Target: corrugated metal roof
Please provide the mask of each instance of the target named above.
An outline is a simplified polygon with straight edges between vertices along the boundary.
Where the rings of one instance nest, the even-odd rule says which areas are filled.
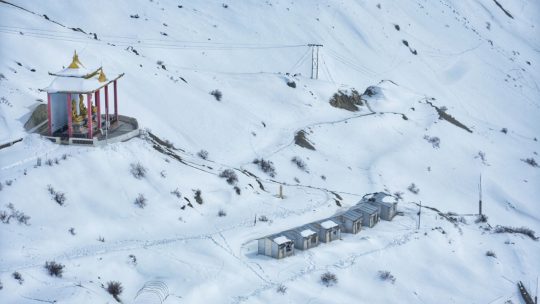
[[[356,210],[370,214],[378,213],[378,208],[366,203],[361,203],[351,208],[354,210]]]

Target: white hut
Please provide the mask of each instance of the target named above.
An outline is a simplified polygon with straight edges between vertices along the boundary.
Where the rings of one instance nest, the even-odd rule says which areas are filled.
[[[278,259],[284,258],[290,256],[294,254],[294,242],[282,234],[273,235],[267,236],[258,240],[258,253]]]
[[[327,243],[341,238],[341,229],[337,223],[333,221],[328,219],[329,220],[324,220],[312,223],[307,226],[311,229],[317,232],[319,236],[319,241]]]
[[[376,207],[379,209],[380,218],[384,220],[391,221],[397,212],[397,199],[393,196],[382,192],[378,192],[365,197],[359,203],[366,203]]]
[[[369,204],[360,202],[362,203],[360,203],[352,207],[350,210],[354,210],[362,214],[363,216],[362,225],[365,226],[372,228],[379,220],[379,211],[378,207],[375,207]]]
[[[302,226],[284,232],[282,233],[293,241],[296,249],[305,250],[318,246],[319,242],[319,236],[317,232],[306,226]]]
[[[363,214],[354,210],[350,210],[332,218],[335,222],[339,223],[342,232],[355,234],[360,233],[363,219]]]

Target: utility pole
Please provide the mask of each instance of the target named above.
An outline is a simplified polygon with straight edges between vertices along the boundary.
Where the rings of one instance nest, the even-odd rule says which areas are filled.
[[[312,57],[311,74],[311,79],[318,79],[319,56],[319,47],[320,47],[324,46],[321,44],[308,44],[308,45],[311,49],[312,53]]]
[[[419,230],[421,221],[421,211],[422,205],[421,200],[419,204],[418,219],[418,223],[417,230]]]
[[[482,216],[482,177],[480,174],[479,189],[479,215]]]

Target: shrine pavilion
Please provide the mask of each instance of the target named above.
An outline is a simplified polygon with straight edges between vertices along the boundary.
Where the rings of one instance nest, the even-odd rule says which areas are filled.
[[[125,74],[106,75],[103,67],[88,69],[82,64],[75,51],[71,64],[66,68],[58,72],[48,74],[56,77],[47,88],[43,89],[47,94],[47,129],[42,129],[40,133],[55,142],[73,144],[95,144],[99,141],[113,139],[120,136],[116,141],[125,140],[138,135],[138,125],[134,118],[119,115],[118,108],[118,80]],[[112,87],[112,99],[110,92]]]

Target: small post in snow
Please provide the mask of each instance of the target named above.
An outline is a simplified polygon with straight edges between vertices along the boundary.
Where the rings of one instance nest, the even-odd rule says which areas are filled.
[[[283,187],[280,183],[279,188],[279,198],[282,199],[283,199]]]
[[[418,219],[418,223],[417,230],[419,230],[421,221],[421,211],[422,205],[421,200],[419,204]]]
[[[482,175],[480,175],[479,188],[479,216],[482,216]]]

